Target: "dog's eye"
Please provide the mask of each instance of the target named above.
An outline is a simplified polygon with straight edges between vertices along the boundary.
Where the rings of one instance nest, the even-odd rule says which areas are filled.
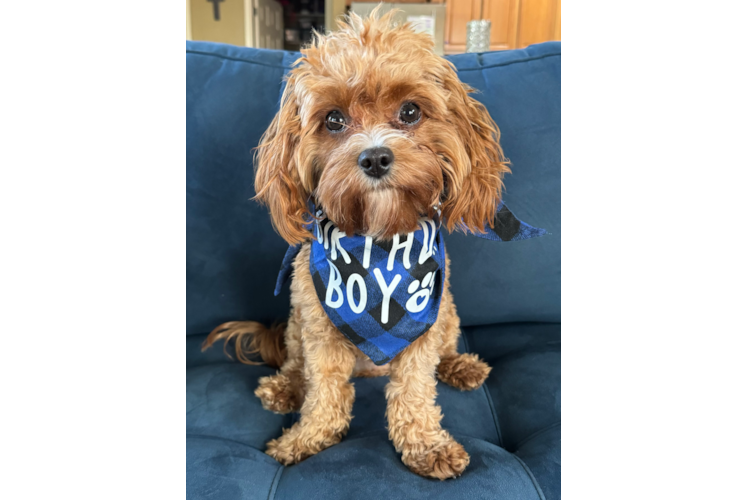
[[[329,113],[326,118],[326,126],[330,131],[337,132],[343,129],[345,125],[345,118],[341,112],[337,110],[334,110]]]
[[[401,107],[399,116],[401,121],[407,124],[412,125],[416,123],[420,120],[421,116],[421,112],[419,107],[415,103],[407,102]]]

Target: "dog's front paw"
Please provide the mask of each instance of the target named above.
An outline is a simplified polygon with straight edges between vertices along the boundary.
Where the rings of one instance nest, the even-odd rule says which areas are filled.
[[[297,411],[301,408],[302,403],[298,388],[293,386],[294,381],[282,373],[278,375],[263,377],[259,381],[259,385],[255,391],[255,395],[260,399],[264,408],[279,414],[284,414]]]
[[[265,453],[284,465],[293,465],[337,443],[342,439],[344,432],[337,433],[329,430],[323,430],[317,429],[315,433],[311,434],[309,428],[302,427],[299,422],[289,429],[284,429],[282,436],[267,443],[267,448]]]
[[[284,430],[284,435],[279,438],[268,441],[265,453],[273,458],[282,464],[287,466],[295,464],[309,457],[312,453],[300,446],[298,440],[286,438],[286,430]]]
[[[409,469],[419,475],[430,478],[435,478],[441,480],[459,477],[470,462],[470,457],[461,444],[451,438],[433,448],[429,449],[424,452],[414,450],[410,451],[406,448],[403,452],[402,456],[402,460]]]
[[[473,390],[481,386],[486,379],[491,370],[491,368],[475,354],[464,353],[460,355],[454,355],[443,358],[438,366],[437,371],[438,378],[445,383],[461,390]]]

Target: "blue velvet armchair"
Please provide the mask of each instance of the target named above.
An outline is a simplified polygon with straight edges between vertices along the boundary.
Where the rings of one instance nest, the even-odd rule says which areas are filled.
[[[450,56],[462,80],[479,91],[474,97],[485,104],[501,130],[501,143],[514,171],[506,179],[505,200],[519,218],[552,233],[541,238],[498,245],[482,239],[452,233],[444,239],[451,259],[452,291],[462,324],[461,350],[477,353],[494,368],[485,385],[474,392],[461,392],[439,382],[437,399],[444,415],[443,426],[463,444],[472,460],[462,477],[442,482],[416,476],[403,465],[386,435],[384,378],[354,379],[356,398],[350,430],[342,442],[296,465],[286,468],[264,454],[265,443],[292,425],[299,415],[278,415],[265,410],[253,394],[258,378],[275,372],[267,366],[245,366],[227,357],[219,345],[203,353],[200,348],[207,333],[223,321],[251,319],[268,323],[286,318],[289,306],[288,290],[274,298],[273,288],[287,244],[273,231],[267,211],[249,198],[254,197],[252,151],[277,110],[284,75],[300,54],[198,42],[187,42],[187,493],[189,499],[436,499],[559,499],[560,487],[560,43],[544,43],[521,50]]]

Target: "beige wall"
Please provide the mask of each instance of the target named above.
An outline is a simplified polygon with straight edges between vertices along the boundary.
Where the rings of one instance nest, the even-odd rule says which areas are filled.
[[[347,0],[325,0],[325,28],[329,31],[333,31],[337,29],[337,25],[335,19],[345,14]]]
[[[220,20],[215,22],[213,12],[213,4],[205,0],[188,0],[189,11],[188,22],[191,18],[191,36],[193,40],[206,40],[242,46],[246,43],[244,27],[244,0],[225,0],[219,3],[220,13]]]
[[[186,0],[186,39],[188,40],[192,40],[191,27],[191,17],[190,0]]]

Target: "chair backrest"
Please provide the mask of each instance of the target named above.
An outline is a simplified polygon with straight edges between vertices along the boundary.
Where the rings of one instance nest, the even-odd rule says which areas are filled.
[[[287,244],[273,231],[267,210],[253,201],[253,150],[277,110],[284,76],[300,53],[246,48],[203,42],[187,42],[187,334],[204,334],[223,321],[251,319],[268,323],[286,318],[289,306],[288,290],[275,298],[272,291]],[[446,238],[447,250],[452,260],[452,288],[463,325],[516,321],[560,321],[560,43],[552,42],[513,51],[450,56],[462,80],[480,91],[474,96],[485,104],[502,131],[501,143],[512,164],[513,174],[506,178],[505,202],[519,218],[553,233],[543,238],[509,243],[496,243],[469,236],[454,234]]]

